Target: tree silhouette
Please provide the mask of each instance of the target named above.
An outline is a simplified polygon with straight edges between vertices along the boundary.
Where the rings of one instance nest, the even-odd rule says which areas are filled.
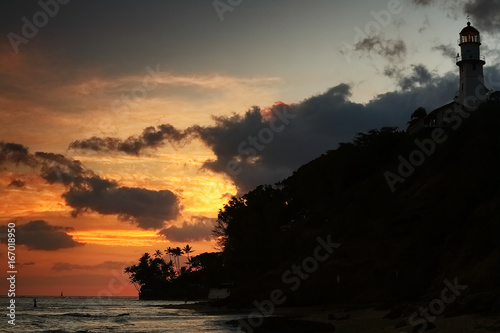
[[[188,245],[187,245],[182,249],[183,251],[187,256],[188,262],[190,259],[190,253],[193,253],[194,252],[192,247]]]
[[[411,118],[411,119],[415,118],[419,118],[419,119],[424,117],[428,114],[427,113],[426,109],[422,107],[419,107],[412,113]]]
[[[408,127],[410,127],[414,125],[419,121],[427,116],[427,112],[425,108],[421,107],[418,107],[411,115],[410,120],[408,123]]]
[[[177,272],[180,272],[180,258],[184,252],[183,251],[180,247],[176,247],[176,248],[171,249],[172,256],[174,257],[174,261],[177,269]]]
[[[144,253],[139,260],[139,264],[125,267],[124,272],[128,274],[131,282],[133,283],[137,290],[142,290],[143,288],[152,289],[159,288],[175,277],[175,272],[173,269],[171,262],[167,263],[160,257],[151,258],[150,253]]]
[[[170,260],[170,262],[172,262],[173,250],[171,247],[169,247],[165,250],[165,254],[166,252],[169,256]]]

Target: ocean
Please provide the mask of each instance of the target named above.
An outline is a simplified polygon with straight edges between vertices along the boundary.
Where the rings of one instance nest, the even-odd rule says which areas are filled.
[[[16,301],[15,326],[8,324],[8,298],[0,298],[4,314],[0,328],[0,332],[19,332],[62,333],[89,332],[87,333],[122,332],[138,333],[147,332],[170,332],[174,333],[207,332],[216,333],[243,332],[237,328],[227,325],[228,321],[238,319],[246,314],[234,314],[212,315],[202,314],[191,309],[179,309],[163,308],[167,305],[185,304],[184,302],[172,301],[140,301],[136,298],[130,297],[104,298],[76,297],[37,297],[37,308],[33,308],[33,298],[17,297]]]

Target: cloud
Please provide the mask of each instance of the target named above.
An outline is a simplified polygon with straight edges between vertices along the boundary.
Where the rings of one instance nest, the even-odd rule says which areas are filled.
[[[413,0],[414,3],[418,5],[425,6],[427,6],[435,2],[435,0]]]
[[[338,143],[351,140],[356,133],[383,126],[405,126],[410,114],[419,106],[434,107],[452,100],[455,92],[453,88],[456,76],[426,81],[431,75],[423,66],[415,66],[410,76],[406,77],[402,76],[398,77],[404,87],[416,86],[411,92],[397,92],[381,95],[366,105],[350,102],[351,88],[348,84],[341,84],[329,89],[324,93],[307,99],[300,103],[291,105],[281,103],[265,108],[254,107],[240,115],[214,117],[214,124],[209,126],[193,126],[183,131],[197,137],[215,153],[215,159],[204,161],[203,168],[229,176],[238,188],[239,193],[244,193],[261,184],[276,182],[289,176],[296,168],[331,149],[335,149]]]
[[[382,33],[366,36],[365,34],[363,39],[357,41],[354,45],[344,44],[341,46],[340,53],[344,55],[349,60],[353,54],[361,58],[367,58],[370,60],[370,64],[374,66],[377,70],[381,70],[381,64],[386,64],[386,67],[392,67],[403,63],[407,55],[407,47],[405,41],[400,38],[387,39]]]
[[[31,266],[35,265],[35,262],[31,261],[29,262],[23,262],[17,263],[17,266]]]
[[[155,191],[140,188],[118,187],[104,185],[95,187],[90,190],[74,188],[63,194],[67,204],[75,209],[72,214],[76,216],[88,210],[94,211],[104,215],[118,215],[121,220],[135,222],[140,227],[144,229],[159,229],[163,227],[164,221],[175,219],[179,212],[178,198],[175,194],[167,190]],[[96,182],[102,182],[99,178]]]
[[[51,269],[58,272],[78,270],[90,270],[90,271],[103,269],[108,270],[122,270],[126,266],[130,264],[126,262],[106,261],[95,265],[83,265],[64,262],[59,262],[53,265]]]
[[[28,153],[28,149],[21,144],[0,142],[0,165],[6,163],[12,163],[16,165],[23,164],[29,166],[33,166],[37,163],[33,159],[33,157]]]
[[[8,187],[17,188],[23,188],[25,186],[25,182],[21,180],[15,179],[8,184]]]
[[[47,182],[51,184],[58,183],[68,187],[67,191],[62,195],[68,205],[74,209],[71,215],[75,217],[87,211],[93,211],[105,215],[117,215],[120,220],[136,223],[138,227],[145,229],[161,229],[165,221],[174,220],[177,216],[180,210],[178,198],[174,193],[168,190],[157,191],[140,188],[120,187],[116,181],[103,178],[95,174],[92,170],[84,168],[80,161],[68,158],[63,155],[43,152],[29,153],[28,148],[18,144],[0,142],[0,165],[7,163],[22,164],[34,168],[39,171],[39,175]]]
[[[411,114],[419,105],[431,109],[453,100],[459,81],[455,73],[435,78],[424,66],[414,66],[410,74],[398,77],[402,90],[380,95],[365,105],[350,101],[351,87],[346,84],[341,84],[330,89],[324,93],[307,99],[300,103],[292,105],[277,104],[271,107],[271,112],[257,108],[251,109],[241,116],[219,118],[215,125],[199,129],[200,138],[215,154],[217,158],[205,162],[204,167],[216,172],[228,174],[237,186],[241,194],[260,184],[273,183],[289,176],[295,169],[329,150],[336,148],[339,142],[350,141],[356,133],[384,126],[405,126]],[[268,129],[277,117],[267,119],[264,115],[269,114],[285,113],[296,116],[286,124],[277,122],[273,124],[284,125],[282,131],[270,133]],[[238,168],[230,168],[232,162]],[[240,172],[230,172],[236,169]]]
[[[422,25],[419,29],[418,32],[421,33],[426,30],[430,27],[430,21],[428,15],[427,16],[426,14],[425,19]]]
[[[80,161],[66,158],[64,155],[51,153],[40,152],[36,152],[34,156],[37,163],[41,170],[41,177],[51,184],[56,183],[61,183],[65,185],[72,185],[79,186],[83,184],[88,178],[92,178],[94,176],[93,172],[84,169]]]
[[[393,79],[398,86],[397,90],[379,95],[366,104],[355,103],[350,100],[351,85],[343,83],[329,89],[325,92],[291,105],[279,102],[269,107],[254,107],[240,114],[214,117],[212,124],[204,126],[195,125],[183,130],[174,129],[169,125],[161,125],[154,132],[163,127],[170,128],[172,133],[181,133],[182,135],[162,135],[155,142],[154,147],[160,147],[162,142],[166,140],[175,146],[177,139],[181,144],[196,138],[206,145],[215,154],[214,158],[205,161],[201,167],[228,176],[237,187],[239,194],[243,194],[261,184],[272,184],[289,176],[299,167],[329,150],[337,148],[339,142],[350,141],[358,133],[385,126],[398,126],[405,129],[412,112],[420,106],[432,110],[454,99],[458,86],[458,73],[452,72],[439,76],[420,63],[406,68],[392,67],[386,68],[385,74]],[[486,67],[484,71],[487,85],[495,89],[488,80],[489,77],[498,78],[498,67]],[[120,152],[135,155],[134,151]],[[187,222],[185,231],[190,228]],[[178,228],[169,231],[176,233]],[[142,141],[142,135],[137,137]],[[139,154],[144,152],[138,149]]]
[[[78,149],[83,151],[87,150],[108,152],[115,151],[126,153],[126,154],[137,155],[143,150],[149,148],[156,148],[162,145],[167,141],[176,145],[187,137],[190,133],[179,131],[169,124],[161,125],[156,128],[152,127],[147,127],[139,137],[132,136],[124,140],[110,137],[102,138],[94,137],[84,140],[79,140],[72,142],[69,146],[70,149]]]
[[[390,73],[386,72],[389,77],[393,76],[396,78],[399,89],[400,88],[403,90],[409,90],[414,88],[418,86],[428,85],[434,77],[430,71],[422,64],[416,65],[411,65],[411,73],[408,75],[402,75],[401,72],[394,72]]]
[[[67,248],[71,248],[83,245],[83,244],[76,241],[66,232],[72,230],[72,228],[66,228],[57,226],[53,226],[43,220],[34,220],[22,225],[16,226],[16,244],[24,245],[30,249],[35,250],[43,250],[52,251]],[[0,238],[0,242],[7,243],[7,227],[5,226],[0,227],[0,233],[4,236]]]
[[[379,55],[391,61],[402,61],[406,55],[406,43],[401,39],[386,39],[381,35],[376,35],[363,39],[354,45],[354,50],[363,53],[370,54],[374,53]]]
[[[500,29],[500,12],[498,9],[500,6],[500,0],[464,0],[457,2],[445,0],[412,0],[411,2],[418,6],[425,7],[434,7],[438,6],[449,11],[449,12],[455,19],[462,18],[465,22],[465,17],[470,15],[472,23],[480,32],[489,33],[497,33]]]
[[[386,39],[383,35],[380,34],[368,37],[361,40],[354,45],[354,50],[363,54],[370,56],[374,53],[378,55],[383,57],[391,62],[397,61],[399,62],[403,60],[406,56],[407,51],[406,44],[402,39]]]
[[[497,33],[500,29],[500,0],[469,0],[464,4],[463,9],[463,13],[471,16],[472,23],[481,31],[491,33]]]
[[[205,240],[209,240],[213,238],[212,230],[214,229],[216,219],[214,219],[203,217],[193,217],[193,222],[183,222],[182,227],[171,226],[160,231],[159,230],[159,234],[163,235],[166,239],[172,242],[192,242]]]
[[[440,51],[443,56],[448,58],[452,58],[456,56],[457,52],[457,49],[451,44],[440,44],[433,47],[432,50]]]

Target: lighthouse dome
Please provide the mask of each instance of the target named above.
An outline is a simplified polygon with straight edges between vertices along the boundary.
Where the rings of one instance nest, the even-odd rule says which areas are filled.
[[[476,43],[480,43],[480,35],[478,30],[470,25],[470,22],[468,22],[466,27],[461,30],[460,35],[460,43],[470,43],[468,42]]]

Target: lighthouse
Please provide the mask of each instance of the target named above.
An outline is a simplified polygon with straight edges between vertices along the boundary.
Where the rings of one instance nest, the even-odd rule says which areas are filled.
[[[471,25],[469,20],[466,27],[460,31],[458,43],[460,47],[460,52],[455,58],[456,64],[459,68],[459,88],[453,101],[435,109],[428,114],[425,113],[425,109],[417,115],[415,111],[408,125],[407,132],[412,135],[416,134],[427,129],[453,127],[456,123],[456,119],[463,117],[464,112],[476,110],[481,103],[490,100],[500,100],[500,92],[491,90],[486,87],[484,83],[483,67],[485,64],[485,59],[480,53],[481,40],[479,31]]]
[[[459,44],[461,53],[456,55],[456,63],[459,68],[459,90],[457,95],[458,103],[466,107],[473,107],[479,98],[485,96],[488,91],[484,84],[483,67],[485,63],[484,56],[481,56],[480,51],[481,40],[479,31],[470,24],[470,22],[467,22],[467,26],[460,31],[458,43]]]

